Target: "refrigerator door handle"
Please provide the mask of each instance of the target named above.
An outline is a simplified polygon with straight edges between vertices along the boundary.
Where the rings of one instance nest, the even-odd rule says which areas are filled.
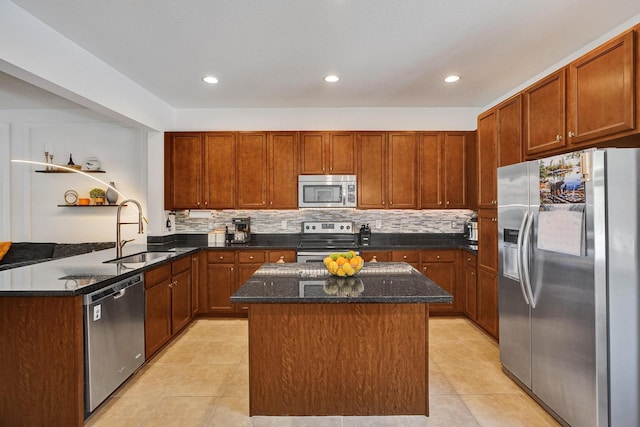
[[[526,290],[528,291],[528,295],[531,307],[535,310],[535,302],[533,292],[530,281],[529,251],[529,246],[531,233],[531,229],[534,219],[534,214],[528,215],[528,220],[524,228],[523,234],[522,245],[522,266],[523,274],[522,279],[525,285]]]
[[[523,231],[528,218],[528,212],[525,212],[520,226],[516,245],[517,251],[517,256],[516,254],[518,276],[523,298],[524,298],[526,304],[529,305],[529,299],[525,289],[524,281],[523,276],[523,266],[522,251]]]

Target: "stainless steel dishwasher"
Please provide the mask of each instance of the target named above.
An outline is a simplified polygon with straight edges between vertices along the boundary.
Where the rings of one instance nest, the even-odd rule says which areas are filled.
[[[144,363],[144,326],[145,304],[143,275],[139,274],[90,294],[84,295],[84,305],[85,391],[85,413],[90,413]]]

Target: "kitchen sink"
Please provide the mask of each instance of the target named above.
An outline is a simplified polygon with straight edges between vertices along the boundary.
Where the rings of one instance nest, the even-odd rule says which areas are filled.
[[[146,251],[106,261],[104,263],[145,263],[149,262],[168,258],[171,255],[177,253],[174,251]]]

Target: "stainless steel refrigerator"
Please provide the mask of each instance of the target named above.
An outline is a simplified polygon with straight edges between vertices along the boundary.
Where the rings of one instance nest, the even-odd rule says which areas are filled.
[[[593,149],[498,168],[499,300],[500,359],[505,372],[563,421],[572,426],[640,426],[640,187],[640,149]]]

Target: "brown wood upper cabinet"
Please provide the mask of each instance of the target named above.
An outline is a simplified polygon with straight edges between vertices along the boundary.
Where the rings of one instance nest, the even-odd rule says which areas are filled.
[[[523,91],[524,115],[524,129],[525,151],[528,156],[541,152],[560,149],[566,146],[565,131],[565,122],[566,98],[565,94],[566,78],[566,69],[563,68],[529,87]]]
[[[639,130],[640,113],[636,103],[640,98],[638,67],[640,59],[640,47],[637,41],[639,26],[624,33],[584,55],[567,66],[544,78],[523,91],[523,119],[525,156],[529,159],[570,151],[580,147],[606,144],[613,145],[611,141],[638,134]]]
[[[420,204],[420,208],[468,208],[467,185],[467,172],[469,164],[469,149],[473,142],[472,133],[464,132],[424,132],[419,135]]]
[[[620,134],[624,134],[637,128],[637,118],[634,88],[637,80],[635,59],[636,31],[630,30],[568,64],[568,93],[567,134],[570,144],[579,144],[605,137],[614,137]]]
[[[235,133],[223,132],[202,133],[198,132],[186,132],[182,133],[165,133],[165,209],[214,209],[233,208],[235,203]]]
[[[402,209],[417,208],[417,164],[416,160],[418,144],[416,132],[360,132],[357,136],[358,207],[362,209],[379,209],[383,208]]]
[[[244,209],[288,209],[297,208],[298,144],[297,132],[258,132],[246,133],[240,132],[238,136],[237,149],[237,194],[236,207]]]
[[[300,174],[355,174],[355,132],[300,132]]]
[[[498,167],[519,163],[523,160],[522,151],[522,95],[518,94],[500,103],[495,107],[497,115],[496,117],[498,157]]]
[[[478,182],[478,208],[495,208],[497,205],[497,155],[498,151],[497,130],[497,110],[494,108],[478,116],[477,135]]]

